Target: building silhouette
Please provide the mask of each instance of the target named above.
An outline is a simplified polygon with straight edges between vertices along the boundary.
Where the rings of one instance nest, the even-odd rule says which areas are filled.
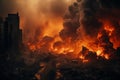
[[[13,49],[19,49],[19,45],[22,44],[22,31],[19,26],[20,20],[18,12],[17,14],[8,14],[8,15],[5,19],[4,21],[1,17],[0,20],[0,51],[7,51],[7,50],[12,48]]]
[[[1,50],[0,51],[3,50],[3,45],[4,47],[3,40],[4,42],[3,37],[3,20],[1,16],[0,18],[0,48]]]

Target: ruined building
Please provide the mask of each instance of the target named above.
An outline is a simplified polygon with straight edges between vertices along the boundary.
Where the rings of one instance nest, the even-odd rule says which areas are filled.
[[[5,19],[4,21],[1,17],[0,20],[0,51],[5,51],[12,48],[17,49],[19,48],[19,46],[22,42],[22,31],[19,26],[20,20],[18,12],[17,14],[8,14],[8,15]]]

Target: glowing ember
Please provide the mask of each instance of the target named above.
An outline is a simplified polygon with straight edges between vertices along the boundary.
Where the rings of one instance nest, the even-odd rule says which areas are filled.
[[[105,59],[109,60],[107,59],[109,59],[109,55],[106,54],[104,55]]]
[[[100,50],[99,50],[96,52],[98,56],[101,55],[102,51]]]
[[[89,60],[84,60],[81,62],[85,63],[89,62]]]
[[[80,55],[79,58],[83,60],[86,58],[82,55]]]

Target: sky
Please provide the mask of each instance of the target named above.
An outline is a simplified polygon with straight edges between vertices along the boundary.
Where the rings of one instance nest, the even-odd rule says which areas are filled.
[[[77,0],[43,0],[45,1],[41,0],[0,0],[0,16],[4,17],[3,18],[7,16],[8,13],[16,13],[18,12],[20,16],[20,27],[23,31],[23,37],[25,40],[29,40],[33,39],[35,35],[44,36],[55,36],[59,35],[59,33],[63,28],[63,17],[68,9],[68,5],[69,7],[74,2]],[[87,2],[89,8],[89,4],[94,3],[96,1],[100,2],[101,3],[103,8],[110,8],[112,12],[113,9],[120,9],[120,4],[119,6],[120,1],[118,0],[82,0],[84,5],[84,2]],[[92,9],[91,10],[92,12]]]
[[[59,31],[63,28],[62,25],[63,22],[62,17],[64,16],[64,12],[65,13],[68,6],[69,5],[74,1],[76,0],[43,0],[45,1],[41,0],[0,0],[0,16],[4,17],[3,18],[7,16],[8,13],[16,13],[18,12],[20,16],[20,27],[23,31],[23,37],[26,38],[33,38],[32,36],[36,35],[36,34],[40,35],[44,35],[45,37],[45,35],[50,36],[50,35],[55,36],[58,35]],[[31,36],[26,36],[29,35]],[[53,34],[54,32],[54,35]]]

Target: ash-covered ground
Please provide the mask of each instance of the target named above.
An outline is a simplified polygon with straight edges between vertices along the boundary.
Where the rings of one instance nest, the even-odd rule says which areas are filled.
[[[72,60],[71,55],[59,54],[61,55],[56,54],[56,55],[51,53],[35,54],[35,51],[34,53],[30,53],[29,57],[23,58],[21,55],[21,57],[14,58],[18,55],[10,57],[12,56],[8,55],[4,60],[3,58],[5,57],[2,57],[0,61],[1,63],[1,68],[0,68],[1,73],[0,80],[36,80],[119,80],[120,72],[120,48],[118,48],[115,53],[113,57],[111,59],[107,60],[101,57],[102,58],[96,58],[93,56],[89,56],[89,61],[87,62],[82,62],[82,60],[78,58],[75,59],[74,57]],[[28,56],[27,53],[26,55]],[[25,55],[23,56],[25,57]],[[20,53],[19,55],[20,56]]]

